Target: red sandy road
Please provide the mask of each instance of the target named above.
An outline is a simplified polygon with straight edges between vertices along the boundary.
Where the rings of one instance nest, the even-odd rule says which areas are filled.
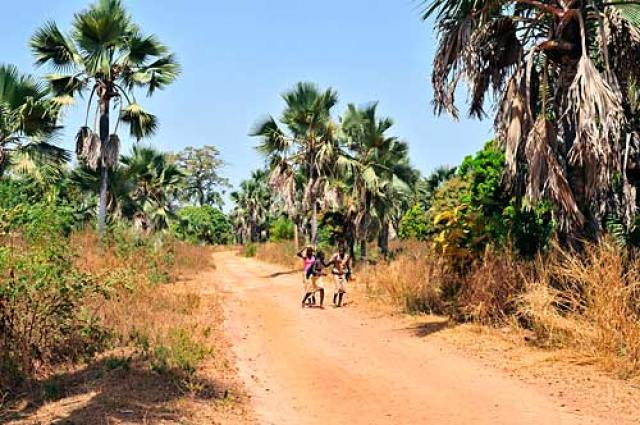
[[[574,414],[563,409],[555,402],[528,386],[467,359],[448,352],[445,346],[413,336],[411,332],[401,331],[393,320],[368,320],[350,308],[300,309],[301,285],[298,273],[273,276],[284,268],[238,257],[231,253],[220,253],[216,255],[217,277],[230,294],[226,304],[227,326],[236,354],[241,377],[253,399],[255,409],[261,424],[278,425],[405,424],[480,425],[548,425],[599,424],[616,423]],[[327,305],[330,301],[332,288],[328,288]]]

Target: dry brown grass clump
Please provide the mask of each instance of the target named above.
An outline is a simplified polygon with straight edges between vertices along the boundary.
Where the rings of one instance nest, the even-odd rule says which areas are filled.
[[[282,242],[258,244],[252,245],[254,247],[253,251],[253,255],[247,255],[249,256],[253,256],[258,260],[281,265],[293,268],[298,267],[300,262],[296,255],[296,249],[293,242],[287,241]]]
[[[520,298],[519,315],[526,325],[534,331],[539,343],[554,346],[570,346],[593,357],[606,367],[622,377],[628,377],[640,373],[640,257],[635,253],[630,253],[609,240],[605,240],[598,244],[587,246],[583,253],[575,254],[556,249],[547,259],[536,264],[537,278],[527,281],[527,290]]]
[[[379,264],[375,266],[368,266],[359,270],[357,274],[357,286],[365,290],[369,297],[376,298],[400,307],[403,311],[411,313],[423,312],[444,314],[448,309],[447,291],[453,283],[447,276],[443,264],[434,256],[402,255],[393,261]]]
[[[359,282],[369,297],[394,305],[402,311],[412,313],[421,312],[445,314],[461,321],[472,321],[486,325],[502,326],[510,324],[533,333],[532,343],[543,347],[570,348],[581,352],[624,378],[640,374],[640,254],[623,249],[611,241],[605,240],[595,245],[589,245],[580,253],[565,251],[556,246],[547,254],[531,261],[519,259],[512,253],[487,250],[483,256],[462,270],[455,268],[428,249],[428,245],[412,243],[396,245],[396,259],[363,269],[358,276]]]

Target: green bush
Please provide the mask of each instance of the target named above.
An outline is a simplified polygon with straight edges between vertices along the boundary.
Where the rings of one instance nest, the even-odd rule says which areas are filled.
[[[149,355],[151,359],[152,370],[164,374],[175,372],[189,376],[194,374],[199,364],[209,353],[209,349],[192,338],[189,330],[183,329],[172,329],[165,338],[162,339]]]
[[[292,240],[294,237],[294,223],[289,219],[283,216],[272,222],[270,228],[270,240],[273,242],[278,242],[288,240]]]
[[[458,258],[470,259],[472,255],[482,252],[487,245],[502,247],[511,243],[518,253],[524,256],[530,256],[546,248],[554,230],[551,207],[544,202],[534,206],[520,203],[502,185],[505,157],[504,152],[493,142],[488,142],[483,149],[474,155],[466,157],[458,170],[458,176],[446,182],[435,194],[431,208],[428,213],[435,236],[436,247]]]
[[[243,246],[242,255],[249,258],[255,257],[257,252],[257,248],[256,244],[252,243]]]
[[[406,212],[401,221],[398,236],[404,240],[408,239],[421,240],[425,240],[429,235],[431,229],[430,222],[426,212],[420,203],[418,203]]]
[[[181,239],[194,243],[223,244],[229,243],[232,238],[232,229],[229,221],[225,214],[219,210],[209,205],[199,207],[197,206],[188,206],[181,209],[177,213],[179,220],[172,227],[174,233]]]
[[[87,307],[91,298],[101,298],[108,296],[107,289],[98,284],[91,276],[76,269],[73,263],[73,257],[64,238],[57,233],[58,240],[51,244],[56,232],[52,231],[48,237],[24,246],[12,248],[0,248],[0,377],[0,384],[7,385],[37,373],[39,368],[88,356],[100,350],[108,341],[108,335],[100,326],[95,316]]]

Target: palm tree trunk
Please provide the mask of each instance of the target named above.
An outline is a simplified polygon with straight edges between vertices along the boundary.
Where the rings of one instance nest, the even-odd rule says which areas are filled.
[[[299,233],[298,220],[296,219],[293,220],[294,224],[294,245],[297,251],[299,248]]]
[[[360,242],[360,257],[362,263],[366,262],[367,252],[367,240],[366,236],[362,238]]]
[[[100,168],[100,190],[99,199],[98,222],[98,233],[103,236],[106,228],[107,202],[108,186],[109,172],[108,168],[101,165]],[[109,131],[110,127],[109,118],[109,98],[108,97],[100,100],[100,123],[99,125],[101,144],[104,148],[109,141]]]
[[[379,237],[379,247],[381,252],[385,257],[388,255],[389,237],[389,223],[385,220],[383,220],[382,224],[382,228]]]
[[[317,220],[318,208],[315,195],[313,195],[312,198],[312,202],[313,204],[312,209],[311,232],[311,244],[315,246],[317,243],[317,236],[318,224]]]

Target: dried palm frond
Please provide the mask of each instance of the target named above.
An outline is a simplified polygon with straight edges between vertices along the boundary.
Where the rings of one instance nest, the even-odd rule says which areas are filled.
[[[119,158],[120,142],[118,135],[112,134],[109,138],[108,142],[102,151],[102,165],[107,168],[112,169],[117,163]]]
[[[454,103],[455,93],[460,76],[459,72],[461,67],[460,60],[463,51],[468,44],[474,28],[477,24],[476,20],[472,17],[468,17],[462,20],[453,22],[449,21],[441,23],[439,44],[435,56],[433,65],[432,82],[434,94],[434,99],[433,101],[435,113],[440,114],[445,110],[456,119],[458,116],[458,111]]]
[[[511,17],[505,17],[493,20],[474,31],[462,55],[465,76],[469,83],[471,96],[470,109],[470,115],[480,118],[485,116],[483,106],[486,93],[492,85],[494,93],[501,93],[504,88],[505,79],[510,69],[510,66],[515,64],[520,54],[521,46],[516,36],[516,27]]]
[[[93,170],[97,170],[100,165],[102,145],[100,138],[93,132],[87,140],[83,151],[83,161],[89,168]]]
[[[620,144],[620,137],[626,124],[626,120],[622,106],[622,97],[618,88],[605,80],[595,66],[587,54],[583,54],[578,64],[577,73],[568,91],[566,113],[574,123],[576,136],[569,153],[569,161],[571,165],[577,165],[583,167],[586,175],[585,192],[588,199],[595,200],[597,195],[607,191],[611,184],[612,173],[621,171]]]
[[[297,212],[297,208],[296,195],[297,191],[295,177],[293,170],[289,164],[283,161],[276,165],[269,178],[269,185],[273,191],[279,194],[282,201],[283,201],[285,209],[289,216],[294,216]]]
[[[577,205],[572,189],[568,182],[563,169],[558,161],[553,147],[557,139],[557,135],[554,125],[542,115],[540,115],[528,135],[524,150],[525,157],[529,165],[527,184],[527,198],[534,204],[542,200],[544,196],[548,196],[559,208],[559,218],[560,226],[566,230],[575,229],[583,225],[585,220]]]
[[[508,181],[511,182],[515,176],[517,171],[517,165],[519,154],[524,137],[527,135],[531,126],[531,119],[527,112],[526,86],[523,82],[523,78],[525,74],[523,70],[518,70],[510,79],[503,97],[498,108],[495,123],[496,137],[505,149],[506,161],[506,176]]]
[[[323,204],[323,209],[328,209],[335,210],[341,208],[343,204],[344,200],[344,194],[340,187],[328,181],[324,184],[323,193],[323,198],[322,196]]]
[[[90,139],[92,134],[92,130],[88,127],[84,126],[86,127],[81,127],[76,136],[76,147],[75,152],[79,160],[86,160],[87,149],[90,144]]]

